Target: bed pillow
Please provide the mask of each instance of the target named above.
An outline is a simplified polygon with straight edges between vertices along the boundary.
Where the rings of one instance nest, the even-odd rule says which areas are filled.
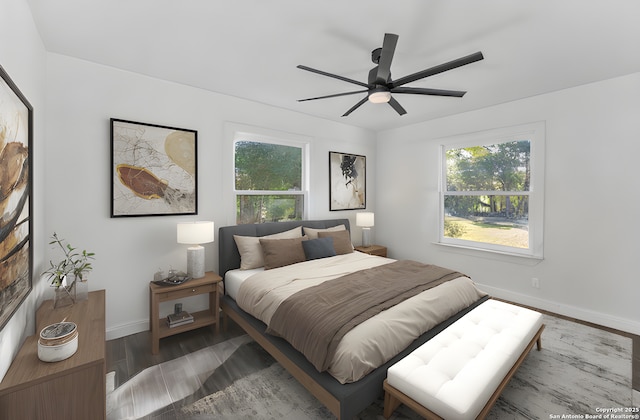
[[[333,237],[324,237],[326,238],[310,239],[312,240],[303,241],[302,244],[305,254],[306,260],[310,260],[329,257],[337,255],[335,249],[333,245]]]
[[[337,231],[346,230],[345,224],[341,224],[343,225],[340,225],[328,228],[320,229],[311,228],[307,227],[303,227],[304,230],[304,234],[309,237],[310,240],[317,239],[318,237],[318,232],[326,232]]]
[[[354,252],[353,246],[351,242],[349,231],[345,230],[330,232],[318,232],[318,238],[324,238],[329,237],[333,238],[333,244],[337,255],[346,254]]]
[[[302,243],[304,241],[306,241],[307,237],[299,237],[301,238],[279,239],[266,239],[260,238],[259,242],[262,250],[265,270],[276,268],[305,261],[306,258]]]
[[[302,237],[302,230],[300,226],[287,231],[261,237],[245,236],[234,235],[234,238],[241,257],[241,262],[240,269],[245,270],[263,267],[264,265],[264,261],[260,241],[261,238],[281,239],[290,238]]]

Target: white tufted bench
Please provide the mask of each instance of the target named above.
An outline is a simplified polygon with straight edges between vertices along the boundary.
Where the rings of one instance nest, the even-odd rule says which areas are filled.
[[[482,418],[486,416],[508,382],[536,342],[539,350],[541,349],[541,334],[544,328],[541,313],[495,300],[487,300],[430,340],[388,369],[387,378],[384,383],[385,396],[384,417],[388,419],[402,402],[427,419],[444,419],[449,420]]]

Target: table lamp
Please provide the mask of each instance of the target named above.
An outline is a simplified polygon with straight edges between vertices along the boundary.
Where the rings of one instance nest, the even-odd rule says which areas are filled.
[[[362,245],[366,247],[371,246],[370,232],[370,228],[374,226],[374,213],[370,212],[361,212],[356,214],[356,225],[362,228]]]
[[[205,274],[205,255],[204,248],[201,244],[214,242],[214,222],[210,221],[198,221],[194,222],[179,223],[177,226],[177,243],[193,245],[187,249],[187,274],[193,278],[202,278]]]

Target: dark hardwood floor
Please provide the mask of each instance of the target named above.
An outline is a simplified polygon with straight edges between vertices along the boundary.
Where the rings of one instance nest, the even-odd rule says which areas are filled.
[[[116,388],[147,368],[185,355],[227,340],[245,333],[238,325],[229,320],[227,329],[221,328],[220,334],[215,334],[210,327],[205,327],[161,339],[160,344],[160,352],[156,355],[151,355],[151,332],[147,331],[112,340],[106,341],[106,372],[115,372],[115,384]]]
[[[119,387],[140,372],[147,368],[185,355],[243,334],[243,330],[230,319],[226,331],[223,327],[220,334],[212,333],[210,326],[162,339],[160,343],[160,352],[156,355],[151,355],[150,332],[148,331],[139,333],[106,342],[106,365],[107,372],[115,372],[115,388]],[[631,338],[633,343],[632,358],[632,386],[636,391],[640,391],[640,336],[630,334],[565,317],[560,317],[626,336]],[[175,419],[173,408],[169,407],[165,409],[143,418],[151,420]],[[556,316],[556,314],[540,311]]]

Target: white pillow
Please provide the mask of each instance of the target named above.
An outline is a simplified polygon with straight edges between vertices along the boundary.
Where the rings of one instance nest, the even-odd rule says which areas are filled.
[[[310,240],[313,239],[318,239],[318,232],[330,232],[337,231],[346,230],[346,228],[344,224],[340,225],[338,225],[333,227],[322,229],[317,229],[306,227],[302,228],[304,229],[304,234],[308,236]]]
[[[234,239],[238,248],[241,258],[240,270],[245,270],[263,267],[264,266],[264,262],[261,245],[259,240],[267,238],[272,239],[285,239],[302,237],[302,230],[300,226],[287,231],[260,237],[244,236],[234,235]]]

